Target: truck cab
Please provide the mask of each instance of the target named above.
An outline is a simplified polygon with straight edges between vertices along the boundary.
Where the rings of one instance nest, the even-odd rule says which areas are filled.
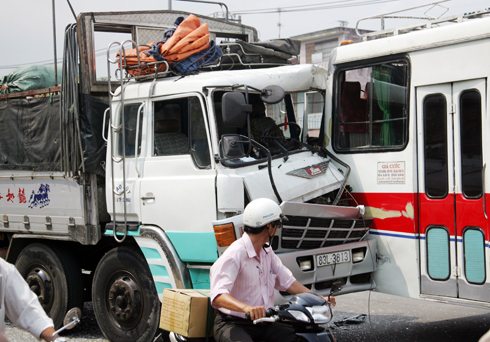
[[[297,112],[304,109],[299,100],[312,91],[325,102],[321,89],[326,82],[326,70],[312,65],[296,65],[268,68],[202,72],[184,77],[172,76],[148,82],[130,82],[119,89],[111,102],[116,127],[121,124],[124,111],[125,138],[119,133],[109,140],[108,149],[114,152],[107,155],[108,174],[114,173],[115,189],[121,196],[112,196],[110,183],[106,187],[109,212],[121,225],[126,211],[129,232],[139,241],[138,233],[142,227],[154,227],[166,235],[179,258],[186,266],[190,277],[188,287],[209,288],[209,268],[223,250],[243,233],[241,214],[251,200],[265,197],[276,201],[290,220],[272,242],[272,247],[298,280],[320,293],[326,293],[335,278],[345,281],[344,293],[374,288],[370,274],[375,268],[375,243],[367,238],[371,221],[363,219],[363,206],[347,207],[334,202],[345,183],[347,170],[344,164],[330,158],[321,147],[323,137],[308,137],[308,129],[304,122],[297,122]],[[271,86],[279,87],[285,93],[277,103],[269,104],[263,95]],[[182,276],[169,274],[168,279],[155,279],[158,288],[174,287]],[[125,163],[111,163],[111,157],[121,158],[125,148]],[[241,103],[230,102],[230,94],[242,99]],[[240,106],[248,106],[248,111],[241,111]]]

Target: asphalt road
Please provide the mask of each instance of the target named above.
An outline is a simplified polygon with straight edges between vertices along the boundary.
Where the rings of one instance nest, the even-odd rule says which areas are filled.
[[[398,342],[406,341],[419,342],[475,342],[490,329],[490,309],[469,307],[418,299],[410,299],[373,292],[363,292],[338,297],[334,322],[345,318],[363,314],[367,315],[364,323],[335,326],[333,330],[334,335],[339,342],[369,341]]]
[[[490,309],[460,306],[424,300],[409,299],[373,292],[364,292],[338,296],[334,321],[340,321],[345,318],[366,314],[365,322],[340,325],[331,324],[334,335],[338,342],[378,341],[389,342],[387,341],[400,342],[404,341],[421,342],[476,342],[490,327]],[[106,340],[98,327],[92,310],[91,303],[86,303],[82,317],[82,322],[79,326],[63,335],[70,341],[99,342],[106,342]],[[6,323],[6,335],[10,342],[37,342],[37,339],[17,328],[11,322]]]

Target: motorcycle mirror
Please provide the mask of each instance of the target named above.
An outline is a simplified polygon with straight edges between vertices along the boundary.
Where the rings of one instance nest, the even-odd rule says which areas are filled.
[[[65,330],[69,330],[73,328],[79,323],[81,315],[81,311],[78,307],[74,307],[68,311],[64,318],[63,325],[66,326]],[[75,322],[75,323],[70,325],[71,322]]]
[[[340,282],[336,282],[332,284],[330,294],[333,294],[342,290],[343,286],[344,285]]]
[[[283,88],[279,86],[275,85],[271,85],[264,88],[260,96],[263,102],[269,104],[275,104],[280,102],[284,99],[285,95],[285,92]]]
[[[81,310],[79,308],[75,307],[68,311],[64,318],[63,325],[62,327],[53,333],[51,337],[51,341],[54,341],[55,336],[59,333],[65,330],[69,330],[76,326],[80,321],[81,314]]]

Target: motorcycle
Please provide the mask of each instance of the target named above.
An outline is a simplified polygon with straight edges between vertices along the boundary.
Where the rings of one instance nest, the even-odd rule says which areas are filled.
[[[330,328],[325,325],[333,319],[333,306],[330,301],[330,297],[341,290],[343,286],[341,282],[337,282],[332,285],[329,295],[326,301],[322,296],[312,293],[303,293],[295,295],[286,303],[270,308],[266,310],[266,317],[254,320],[254,325],[263,322],[282,322],[293,326],[298,341],[307,342],[337,342]],[[171,342],[190,342],[197,339],[189,339],[180,335],[171,332],[169,338]],[[250,319],[249,313],[246,318]]]
[[[333,307],[329,297],[338,292],[342,289],[342,284],[339,282],[333,284],[327,300],[323,297],[313,293],[303,293],[295,295],[286,303],[267,309],[266,314],[267,317],[254,320],[254,325],[263,322],[280,322],[292,325],[294,327],[295,333],[299,341],[312,342],[337,342],[330,328],[325,325],[333,319]]]

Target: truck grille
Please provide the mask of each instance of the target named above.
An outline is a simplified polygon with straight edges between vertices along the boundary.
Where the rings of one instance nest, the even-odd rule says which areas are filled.
[[[281,232],[280,243],[281,249],[311,249],[332,246],[347,243],[359,241],[366,235],[373,220],[371,219],[347,219],[312,218],[297,216],[288,216],[289,221],[285,222]]]

